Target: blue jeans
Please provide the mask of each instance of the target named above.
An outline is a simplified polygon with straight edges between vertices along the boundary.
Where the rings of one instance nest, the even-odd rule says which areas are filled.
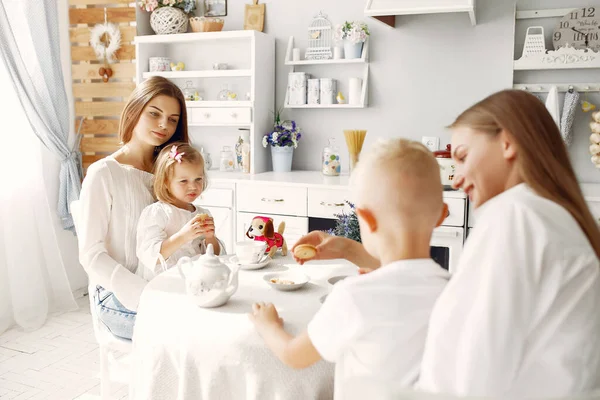
[[[113,293],[97,285],[94,295],[95,312],[98,318],[112,334],[118,337],[131,340],[136,317],[136,312],[130,310],[121,304]]]

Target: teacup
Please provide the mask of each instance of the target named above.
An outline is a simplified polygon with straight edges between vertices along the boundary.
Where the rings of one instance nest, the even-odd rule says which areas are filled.
[[[257,263],[261,259],[264,254],[266,250],[267,246],[266,242],[252,241],[245,241],[241,242],[236,242],[236,249],[235,253],[240,263],[245,264],[253,264]]]

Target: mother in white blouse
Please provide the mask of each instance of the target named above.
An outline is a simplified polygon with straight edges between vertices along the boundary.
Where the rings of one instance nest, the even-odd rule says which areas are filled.
[[[173,142],[180,141],[188,142],[187,117],[184,97],[179,88],[167,79],[160,77],[151,77],[136,87],[127,102],[121,115],[119,130],[122,147],[113,154],[90,165],[83,183],[80,198],[80,221],[78,225],[79,256],[80,261],[88,275],[98,317],[114,335],[131,340],[139,300],[146,281],[136,274],[138,259],[136,255],[136,229],[142,210],[155,201],[152,189],[153,178],[152,171],[156,156],[161,149]]]
[[[466,243],[455,273],[435,304],[430,320],[418,388],[427,391],[462,395],[510,398],[525,397],[557,397],[584,394],[600,388],[600,232],[585,202],[558,128],[543,104],[535,96],[523,91],[506,90],[492,95],[463,112],[451,126],[453,157],[457,165],[454,187],[463,189],[476,209],[476,225]],[[295,244],[310,243],[317,246],[317,258],[347,258],[359,266],[373,268],[379,264],[357,242],[313,232]]]

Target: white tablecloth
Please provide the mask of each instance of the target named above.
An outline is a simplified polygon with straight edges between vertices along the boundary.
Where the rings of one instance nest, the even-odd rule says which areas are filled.
[[[130,385],[130,399],[148,400],[203,399],[259,400],[272,399],[290,400],[329,399],[333,397],[334,365],[323,361],[303,370],[294,370],[281,363],[266,346],[247,317],[253,302],[261,301],[274,303],[284,321],[285,329],[294,335],[302,332],[321,305],[320,298],[329,292],[327,280],[330,276],[358,274],[354,265],[342,260],[314,262],[299,266],[289,257],[277,258],[266,268],[254,271],[240,271],[238,289],[225,306],[209,309],[199,308],[186,296],[183,281],[175,267],[153,279],[143,292],[140,302],[133,339],[132,378]],[[312,279],[309,283],[297,291],[285,292],[273,289],[262,280],[264,274],[288,269],[302,271]]]

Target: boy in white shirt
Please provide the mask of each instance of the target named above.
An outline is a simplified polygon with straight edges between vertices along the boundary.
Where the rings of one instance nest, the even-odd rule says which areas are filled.
[[[335,380],[335,400],[346,398],[350,394],[342,391],[352,381],[376,382],[380,386],[392,388],[412,386],[417,380],[426,337],[428,320],[435,301],[444,288],[450,275],[430,258],[430,241],[433,230],[446,217],[447,207],[444,203],[438,164],[430,151],[420,143],[403,139],[379,141],[361,160],[351,176],[363,244],[370,255],[380,260],[382,267],[364,275],[347,278],[336,285],[304,332],[295,338],[283,329],[283,322],[272,304],[255,303],[249,316],[266,343],[282,362],[294,368],[305,368],[322,359],[336,363]]]

